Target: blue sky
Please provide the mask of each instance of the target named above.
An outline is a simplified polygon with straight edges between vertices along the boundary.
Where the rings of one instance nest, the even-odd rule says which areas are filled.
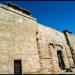
[[[24,9],[26,9],[30,11],[31,11],[32,16],[37,19],[37,22],[49,27],[51,27],[62,32],[65,28],[66,29],[70,31],[74,34],[75,34],[75,1],[10,1],[13,3],[19,6]],[[1,1],[0,1],[2,3],[6,3]]]

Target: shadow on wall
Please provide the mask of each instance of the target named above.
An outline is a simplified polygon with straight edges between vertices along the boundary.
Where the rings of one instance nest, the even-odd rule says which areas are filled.
[[[66,41],[68,46],[69,46],[72,56],[74,63],[74,67],[75,65],[75,59],[74,50],[70,43],[68,36],[68,34],[66,33],[73,34],[67,30],[65,30],[63,31]]]

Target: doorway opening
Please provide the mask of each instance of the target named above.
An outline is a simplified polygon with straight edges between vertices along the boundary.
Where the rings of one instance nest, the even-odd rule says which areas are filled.
[[[57,51],[58,60],[59,66],[61,69],[62,70],[66,69],[65,68],[65,64],[63,59],[63,55],[61,50]]]
[[[14,74],[16,75],[20,74],[18,75],[22,75],[22,65],[21,60],[14,60]]]

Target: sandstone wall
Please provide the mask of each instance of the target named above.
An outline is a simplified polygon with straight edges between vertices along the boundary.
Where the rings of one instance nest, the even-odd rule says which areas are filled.
[[[69,34],[71,33],[66,33],[69,41],[70,47],[71,47],[70,52],[71,52],[72,50],[73,54],[71,54],[74,58],[75,61],[75,35]],[[72,60],[71,59],[72,65],[71,66],[75,65],[74,64]]]
[[[36,72],[38,71],[40,67],[39,63],[39,59],[37,50],[36,39],[36,23],[35,19],[34,19],[31,17],[17,10],[15,10],[12,8],[2,5],[0,5],[0,74],[13,74],[14,72],[14,60],[17,59],[21,59],[22,63],[22,70],[23,74],[27,73],[31,73]]]
[[[38,24],[37,27],[38,27],[38,31],[36,32],[38,32],[37,36],[39,45],[40,55],[39,53],[40,57],[41,60],[40,61],[42,65],[41,66],[43,72],[45,73],[52,72],[52,73],[56,72],[61,71],[61,70],[58,63],[57,50],[61,50],[63,54],[63,58],[65,63],[66,68],[69,68],[71,64],[72,65],[73,65],[73,61],[71,53],[68,46],[67,47],[65,36],[64,38],[64,34],[51,28],[43,26],[44,25]]]
[[[70,44],[74,50],[75,53],[75,35],[74,35],[67,33],[67,34]]]
[[[64,64],[65,62],[65,67],[68,68],[73,65],[74,65],[71,52],[70,53],[70,49],[66,42],[66,40],[64,34],[58,31],[53,29],[37,23],[35,19],[30,16],[26,15],[26,14],[7,6],[3,5],[0,4],[0,74],[13,74],[14,72],[14,60],[19,59],[22,61],[22,72],[23,74],[30,73],[48,73],[53,73],[60,72],[61,70],[59,66],[58,61],[57,51],[61,50],[63,54]],[[74,44],[75,45],[74,39],[75,41],[75,36],[68,34],[69,39],[72,46],[75,52]]]

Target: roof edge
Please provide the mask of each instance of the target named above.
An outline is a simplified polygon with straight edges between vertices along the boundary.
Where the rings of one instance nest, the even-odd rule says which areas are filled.
[[[0,3],[0,7],[4,9],[12,12],[20,15],[30,19],[36,21],[36,19],[31,16],[28,15],[19,10],[13,9],[15,8],[10,7],[7,5]],[[21,8],[21,10],[22,10],[22,9]],[[18,13],[18,11],[19,11],[19,12]]]
[[[31,15],[30,11],[29,11],[25,9],[25,10],[21,8],[16,5],[9,2],[6,4],[6,5],[13,8],[14,9],[21,11],[26,14],[30,16],[31,16]]]

